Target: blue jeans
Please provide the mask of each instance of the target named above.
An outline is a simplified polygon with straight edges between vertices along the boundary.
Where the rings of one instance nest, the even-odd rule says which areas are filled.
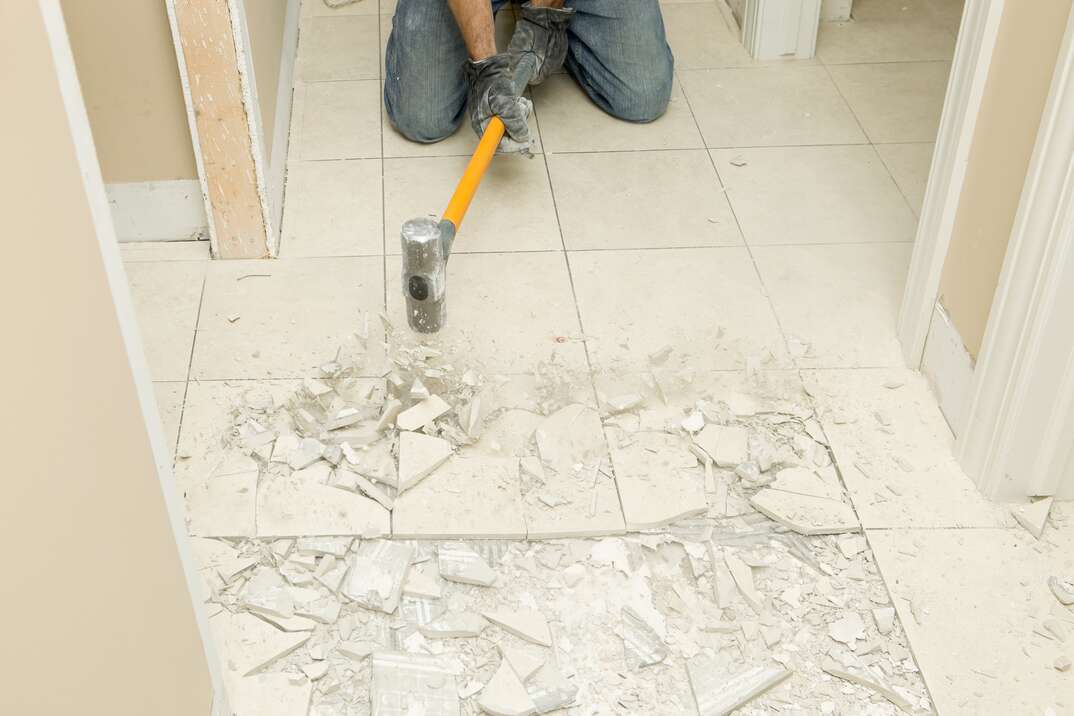
[[[673,57],[667,42],[658,0],[565,0],[577,12],[569,25],[569,49],[564,66],[594,103],[610,115],[632,122],[650,122],[661,116],[667,108],[672,87]],[[390,121],[397,130],[412,141],[433,143],[453,134],[465,118],[467,89],[463,66],[468,57],[465,44],[446,0],[399,0],[386,50],[385,106]],[[494,13],[507,5],[509,0],[491,0]]]

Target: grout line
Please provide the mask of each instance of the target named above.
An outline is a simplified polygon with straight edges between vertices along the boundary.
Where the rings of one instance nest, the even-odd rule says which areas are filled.
[[[847,98],[832,74],[830,68],[826,65],[822,65],[830,82],[843,102],[846,108],[854,118],[857,125],[862,134],[866,139],[866,144],[872,145],[872,138],[866,129],[861,119],[851,103]]]
[[[790,350],[789,343],[786,333],[775,307],[769,290],[760,271],[749,241],[734,206],[731,195],[726,191],[727,186],[724,182],[711,151],[707,151],[710,163],[715,173],[717,181],[736,225],[747,253],[754,268],[756,277],[768,303],[771,314],[777,326],[787,357],[793,366],[796,362]],[[684,91],[684,100],[700,133],[700,126],[688,96]],[[681,86],[681,79],[675,77]]]
[[[201,313],[203,309],[209,271],[211,264],[207,264],[202,274],[202,284],[195,318],[193,335],[191,341],[190,357],[189,357],[182,398],[179,410],[178,423],[175,446],[172,456],[172,465],[174,469],[180,439],[183,433],[183,425],[191,381],[192,369],[200,325]]]

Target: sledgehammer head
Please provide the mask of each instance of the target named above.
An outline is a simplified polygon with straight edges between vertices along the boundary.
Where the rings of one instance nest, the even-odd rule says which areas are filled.
[[[422,333],[437,333],[446,322],[446,267],[455,233],[455,226],[449,221],[438,222],[431,218],[418,218],[407,221],[403,226],[401,234],[403,266],[402,287],[406,300],[408,322],[412,330]]]

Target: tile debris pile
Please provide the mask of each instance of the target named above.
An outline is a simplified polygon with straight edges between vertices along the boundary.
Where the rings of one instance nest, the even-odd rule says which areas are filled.
[[[465,714],[679,714],[772,713],[893,715],[931,713],[931,704],[886,590],[812,411],[749,376],[749,390],[700,389],[693,377],[660,369],[668,355],[654,354],[651,371],[580,396],[563,368],[543,365],[524,410],[498,400],[509,379],[486,381],[478,372],[455,367],[434,347],[389,344],[392,369],[383,382],[361,378],[359,368],[332,361],[283,405],[256,388],[247,391],[222,442],[232,456],[212,473],[212,481],[243,480],[220,495],[255,489],[258,510],[249,520],[195,515],[205,504],[191,501],[191,526],[210,526],[194,541],[235,711],[318,716],[431,716]],[[437,524],[413,521],[404,506],[414,495],[422,516]],[[483,535],[488,518],[500,526]],[[494,515],[472,506],[493,505]],[[1070,585],[1056,581],[1057,596]]]

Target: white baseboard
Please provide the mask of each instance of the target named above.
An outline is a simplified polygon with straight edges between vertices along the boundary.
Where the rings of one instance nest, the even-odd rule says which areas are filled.
[[[106,184],[106,191],[117,237],[120,242],[141,241],[163,241],[201,239],[208,239],[208,223],[201,187],[198,180],[161,181]]]
[[[282,233],[282,217],[286,167],[291,126],[294,78],[300,23],[300,0],[288,0],[281,54],[281,61],[278,86],[274,88],[277,95],[276,114],[273,127],[264,129],[273,131],[272,156],[268,158],[267,186],[271,223],[275,237],[274,245],[277,251]]]
[[[820,18],[822,22],[844,22],[850,20],[852,8],[853,0],[822,0],[821,13]]]
[[[821,0],[747,0],[742,28],[742,40],[745,47],[753,58],[759,60],[773,60],[786,58],[809,59],[815,55],[820,16]]]
[[[965,428],[974,368],[974,362],[946,311],[938,302],[934,310],[926,342],[921,370],[928,379],[937,396],[940,408],[953,432],[957,438]]]

